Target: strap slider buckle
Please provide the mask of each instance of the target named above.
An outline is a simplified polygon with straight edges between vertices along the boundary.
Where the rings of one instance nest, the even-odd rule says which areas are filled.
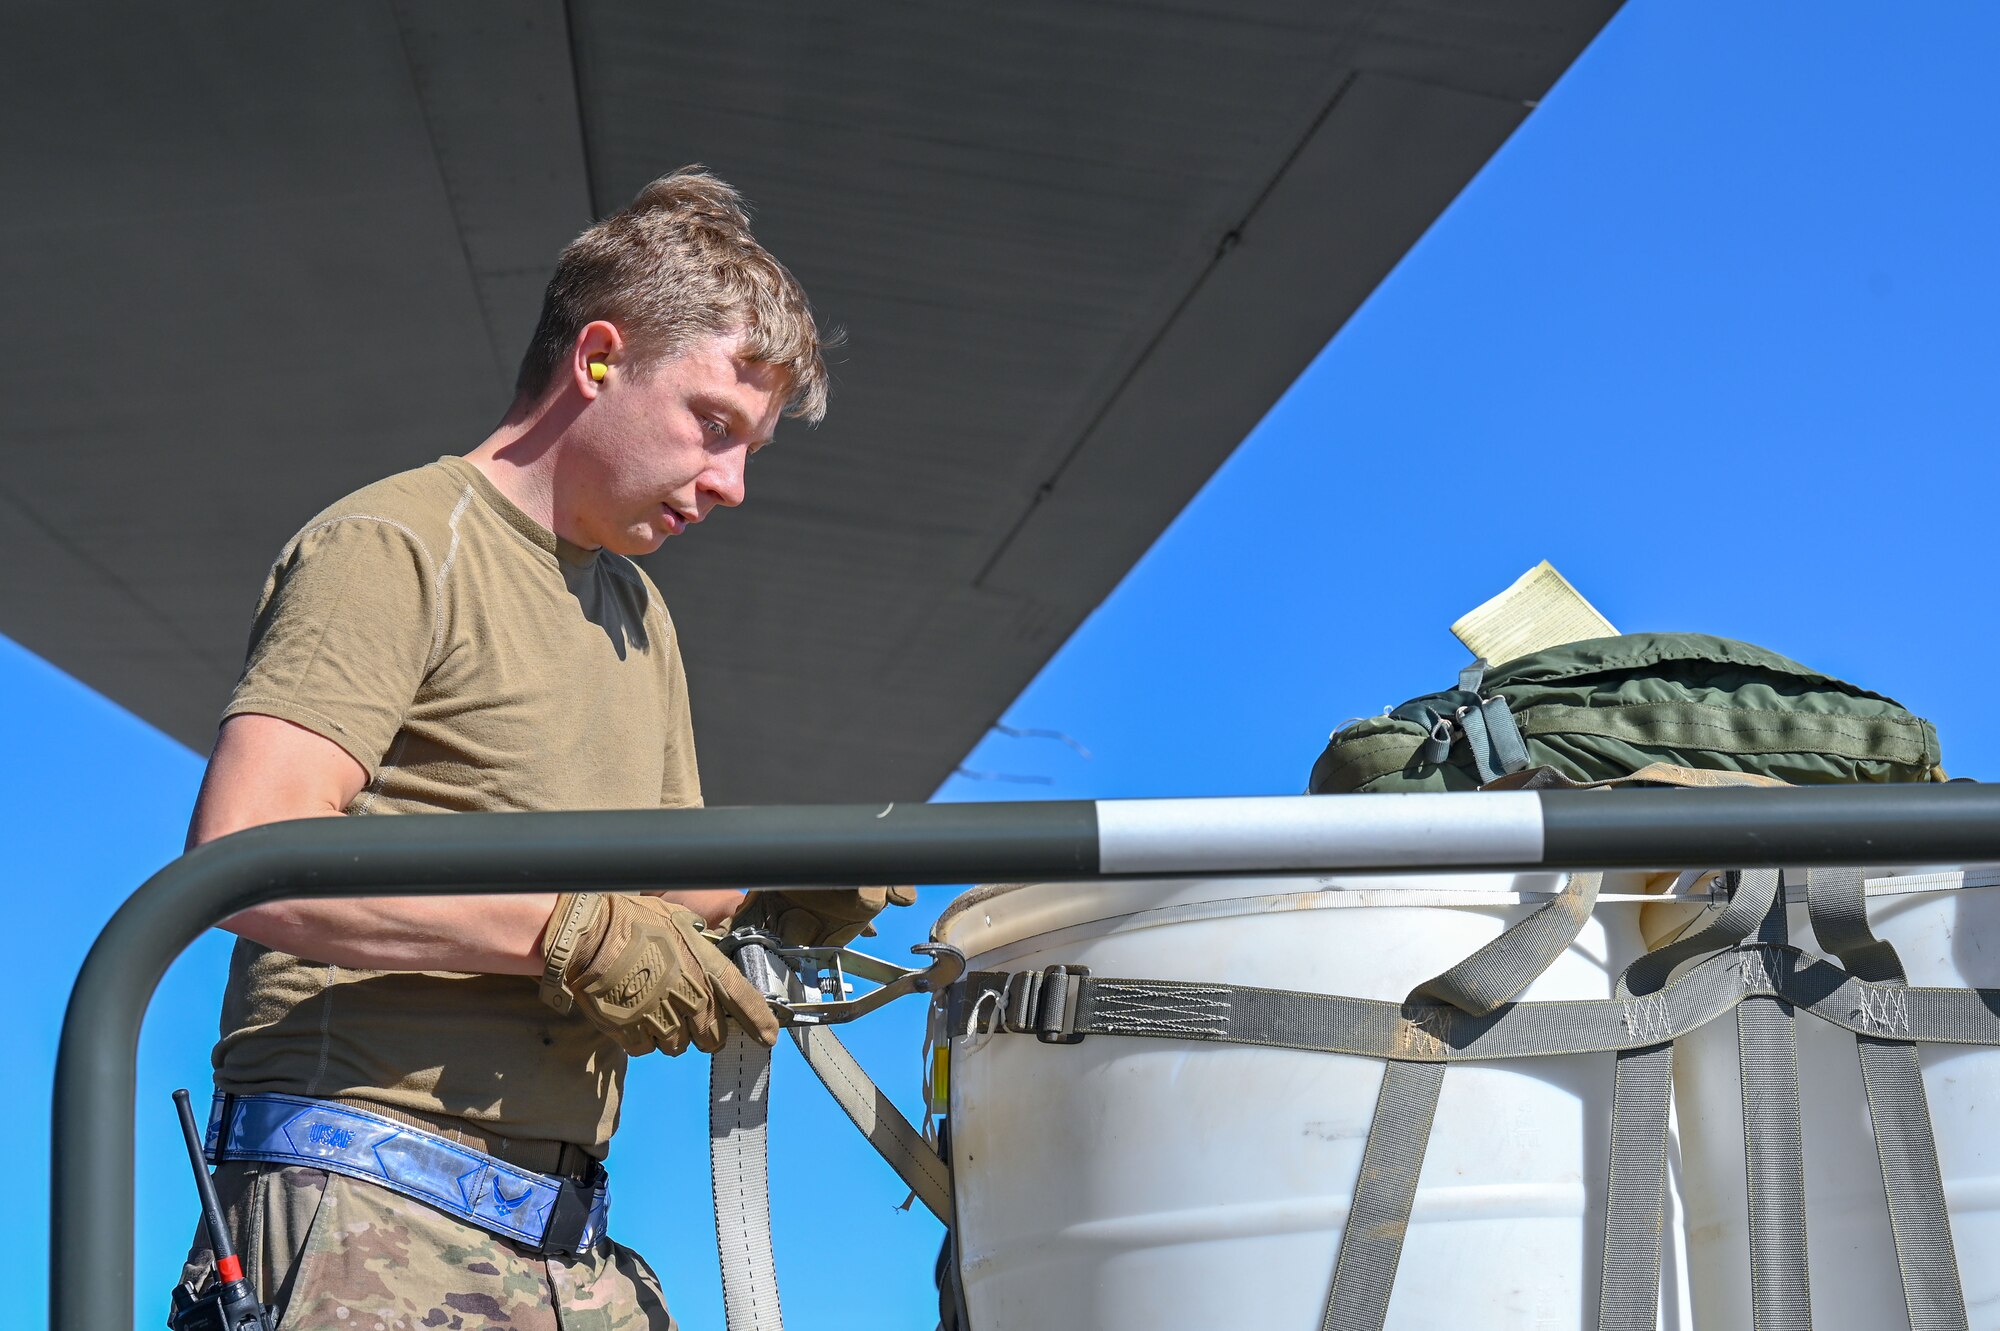
[[[1087,966],[1049,965],[1038,979],[1039,1000],[1034,1033],[1039,1042],[1046,1044],[1073,1045],[1082,1043],[1086,1034],[1074,1030],[1082,985],[1073,982],[1088,977],[1091,972]]]

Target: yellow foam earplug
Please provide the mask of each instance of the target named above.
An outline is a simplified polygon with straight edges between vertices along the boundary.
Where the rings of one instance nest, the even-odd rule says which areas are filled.
[[[606,378],[608,371],[607,366],[601,362],[591,362],[589,368],[590,376],[594,382],[602,383]]]

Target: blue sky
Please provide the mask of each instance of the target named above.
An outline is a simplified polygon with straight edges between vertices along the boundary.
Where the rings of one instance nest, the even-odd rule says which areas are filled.
[[[2000,728],[1983,673],[2000,652],[1987,576],[2000,398],[2000,253],[1995,247],[2000,106],[1989,90],[2000,11],[1971,3],[1786,6],[1635,0],[1005,715],[1011,725],[1063,729],[1090,749],[993,734],[965,759],[968,769],[1037,778],[1038,784],[952,778],[944,799],[1295,792],[1333,724],[1449,683],[1465,655],[1445,626],[1541,558],[1552,559],[1621,629],[1695,629],[1748,639],[1896,697],[1937,723],[1953,774],[2000,780]],[[178,851],[199,758],[3,639],[0,691],[16,761],[0,772],[0,811],[15,865],[16,1009],[4,1052],[22,1087],[0,1120],[25,1157],[26,1202],[1,1221],[10,1247],[38,1253],[49,1072],[68,979],[103,919],[135,884]],[[856,1325],[929,1328],[935,1222],[893,1209],[903,1192],[787,1053],[772,1136],[788,1320],[800,1331]],[[684,1327],[721,1325],[706,1201],[703,1061],[639,1063],[618,1148],[615,1233],[655,1259]],[[148,1018],[141,1065],[140,1324],[153,1325],[193,1212],[166,1093],[204,1080],[225,945],[211,935],[175,966]],[[921,1014],[911,1006],[863,1022],[853,1043],[893,1095],[914,1101]],[[878,953],[899,957],[950,896],[937,888],[886,928]],[[39,1280],[16,1291],[38,1315]]]

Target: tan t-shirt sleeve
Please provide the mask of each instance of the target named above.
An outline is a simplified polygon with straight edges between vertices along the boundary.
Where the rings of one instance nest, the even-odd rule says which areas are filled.
[[[304,727],[343,747],[374,778],[426,673],[437,636],[437,604],[432,559],[421,541],[407,527],[385,520],[352,516],[334,519],[302,532],[273,565],[253,627],[245,671],[223,715],[269,714]]]

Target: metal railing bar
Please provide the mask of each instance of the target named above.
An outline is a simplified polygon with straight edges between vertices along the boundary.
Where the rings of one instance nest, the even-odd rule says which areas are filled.
[[[260,827],[209,844],[163,868],[118,909],[91,950],[74,985],[59,1047],[54,1098],[51,1185],[51,1323],[55,1331],[129,1331],[132,1325],[134,1103],[139,1032],[145,1009],[168,966],[201,932],[244,908],[279,899],[385,894],[436,895],[564,889],[1050,880],[1142,876],[1100,871],[1100,804],[1093,801],[964,805],[911,804],[318,819]],[[1958,863],[2000,860],[2000,786],[1956,785],[1775,790],[1567,792],[1120,802],[1104,804],[1128,828],[1121,851],[1148,876],[1200,873],[1723,866]],[[1261,830],[1235,863],[1219,863],[1185,830],[1250,816]],[[1159,828],[1152,846],[1134,846],[1132,826]],[[1393,834],[1369,831],[1386,820]]]

